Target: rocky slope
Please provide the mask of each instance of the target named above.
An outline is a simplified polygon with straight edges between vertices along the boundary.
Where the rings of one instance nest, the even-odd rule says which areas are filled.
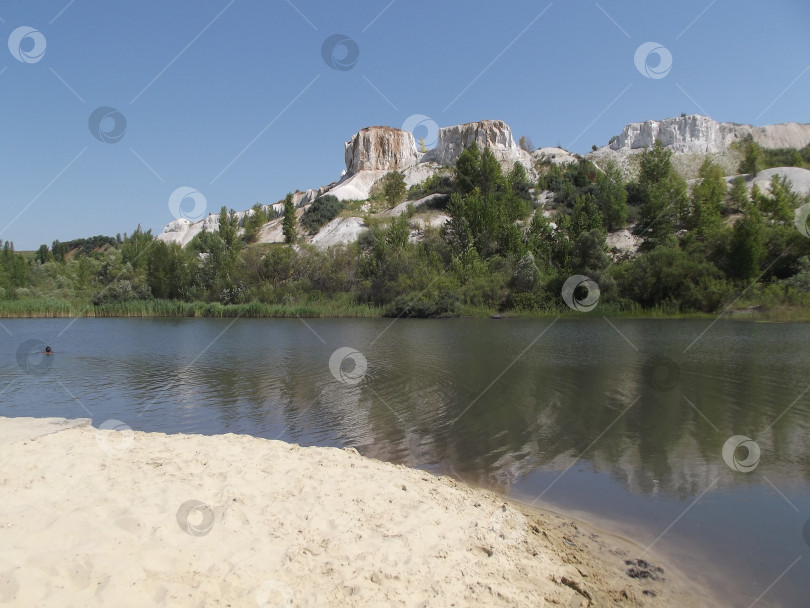
[[[586,158],[598,164],[610,161],[615,162],[628,178],[636,177],[638,170],[638,153],[653,146],[656,140],[660,140],[664,146],[674,151],[673,164],[678,172],[688,179],[696,177],[700,165],[707,154],[730,175],[736,173],[742,154],[732,144],[749,136],[763,148],[801,148],[810,144],[810,124],[785,123],[757,127],[750,125],[722,122],[700,115],[690,115],[658,120],[651,120],[629,124],[605,146],[587,154]]]
[[[328,193],[342,200],[367,200],[378,180],[390,171],[402,171],[408,186],[419,183],[436,173],[454,165],[462,151],[474,143],[481,148],[489,148],[505,169],[520,161],[532,176],[536,161],[548,161],[558,164],[576,162],[577,156],[559,148],[541,148],[530,154],[517,146],[509,126],[502,120],[484,120],[439,129],[437,147],[422,154],[417,150],[412,132],[385,126],[366,127],[355,134],[344,144],[345,171],[339,181],[318,188],[294,192],[293,199],[299,215],[316,198]],[[707,153],[725,169],[727,176],[736,174],[741,154],[732,147],[733,143],[749,135],[761,146],[767,148],[785,147],[801,148],[810,144],[810,124],[787,123],[757,127],[731,123],[721,123],[700,114],[629,124],[605,146],[585,156],[599,165],[608,160],[616,162],[629,178],[638,171],[638,152],[650,148],[657,139],[674,152],[673,162],[677,170],[687,178],[694,177]],[[356,240],[364,227],[360,218],[339,218],[323,229],[324,234],[307,238],[316,246],[323,247]],[[186,246],[202,229],[217,231],[217,215],[212,215],[195,223],[182,218],[169,223],[157,238]],[[268,223],[259,233],[259,242],[283,242],[280,221],[276,219]],[[800,192],[810,191],[810,182],[802,169],[796,169],[788,176]],[[266,207],[272,217],[281,215],[282,201]],[[761,181],[769,180],[772,173],[787,170],[773,169],[766,175],[756,176]],[[253,212],[249,210],[237,214],[241,219]],[[617,243],[628,245],[622,237],[616,236]]]

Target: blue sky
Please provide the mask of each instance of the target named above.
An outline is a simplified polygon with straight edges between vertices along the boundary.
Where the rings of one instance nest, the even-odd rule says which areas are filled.
[[[810,121],[810,6],[805,0],[598,1],[379,0],[329,2],[312,0],[143,0],[128,3],[99,0],[13,0],[0,2],[0,44],[0,239],[13,241],[18,251],[77,237],[131,232],[139,223],[157,233],[173,218],[168,201],[177,187],[192,187],[204,195],[208,211],[216,212],[223,204],[241,211],[256,202],[273,203],[290,191],[323,185],[337,179],[344,166],[343,143],[362,127],[379,124],[400,127],[413,114],[423,114],[442,127],[491,117],[509,122],[516,138],[526,134],[537,147],[559,145],[584,154],[594,144],[603,145],[628,122],[703,112],[718,120],[759,124]],[[638,47],[655,41],[672,55],[671,69],[663,77],[647,78],[633,63]],[[338,33],[357,44],[356,62],[343,45],[327,56],[351,69],[333,69],[322,57],[323,42]],[[116,110],[99,125],[113,141],[104,143],[92,134],[87,122],[99,106]],[[644,63],[654,76],[659,55],[653,54]]]

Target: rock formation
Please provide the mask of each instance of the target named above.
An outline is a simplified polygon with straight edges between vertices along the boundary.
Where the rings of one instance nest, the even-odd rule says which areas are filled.
[[[180,244],[183,248],[198,234],[204,229],[209,232],[216,232],[219,228],[218,222],[219,218],[217,214],[211,214],[199,221],[193,223],[185,218],[179,218],[169,223],[164,229],[162,233],[155,236],[159,240],[168,243],[174,242]]]
[[[699,115],[690,115],[657,121],[653,120],[627,124],[621,134],[612,139],[607,147],[613,151],[628,152],[652,147],[657,139],[675,152],[694,153],[716,153],[726,151],[733,142],[750,135],[757,143],[766,148],[786,147],[801,148],[810,144],[810,124],[785,123],[760,127],[731,123],[719,123],[708,117]]]
[[[412,133],[390,127],[376,126],[364,128],[353,136],[345,145],[345,159],[347,175],[351,176],[362,171],[391,171],[402,170],[419,162],[419,156]]]
[[[556,165],[576,162],[577,156],[558,148],[542,148],[530,154],[517,146],[509,126],[501,120],[483,120],[439,129],[437,148],[419,155],[412,133],[396,128],[379,126],[363,128],[345,143],[346,170],[339,181],[319,188],[294,192],[293,201],[299,213],[316,198],[328,193],[342,200],[367,200],[376,182],[389,171],[402,171],[407,185],[413,185],[423,181],[444,167],[453,166],[464,149],[475,143],[482,149],[488,147],[506,170],[519,161],[533,176],[535,161],[550,161]],[[730,123],[719,123],[706,116],[692,115],[661,120],[628,124],[608,145],[585,156],[598,164],[602,159],[614,161],[627,176],[632,177],[638,171],[636,153],[653,146],[657,139],[677,154],[672,158],[678,169],[686,178],[695,175],[704,154],[711,153],[730,176],[739,164],[739,152],[728,149],[732,143],[749,135],[764,148],[788,147],[801,148],[810,144],[810,124],[786,123],[759,127]],[[176,242],[185,247],[201,230],[218,231],[218,216],[213,214],[195,223],[182,218],[169,223],[156,238],[166,242]],[[364,226],[358,218],[337,218],[310,241],[320,247],[356,239]],[[762,172],[756,179],[764,189],[773,172],[788,176],[800,193],[810,192],[810,171],[793,168],[782,168]],[[284,238],[277,218],[260,231],[259,242],[280,242]],[[615,239],[617,249],[631,249],[636,245],[626,234]],[[272,217],[279,218],[284,204],[279,202],[266,207]],[[252,211],[237,213],[240,221]]]
[[[453,166],[461,153],[475,142],[480,149],[490,148],[500,162],[506,166],[510,166],[517,162],[521,162],[529,171],[533,166],[531,156],[516,144],[510,128],[503,120],[485,120],[455,126],[440,128],[438,134],[438,143],[436,148],[425,153],[422,158],[422,162],[435,162],[441,165]]]

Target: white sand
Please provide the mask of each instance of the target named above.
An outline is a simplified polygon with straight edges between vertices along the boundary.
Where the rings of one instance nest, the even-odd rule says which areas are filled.
[[[0,417],[0,602],[16,606],[291,606],[626,606],[701,606],[672,569],[652,556],[646,558],[665,568],[664,580],[630,579],[625,561],[642,553],[636,546],[555,514],[528,511],[496,495],[422,472],[361,457],[353,450],[302,447],[240,435],[205,436],[95,430],[84,421]]]

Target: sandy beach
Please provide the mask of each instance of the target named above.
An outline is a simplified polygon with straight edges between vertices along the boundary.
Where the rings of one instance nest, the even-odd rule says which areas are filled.
[[[0,418],[0,603],[18,606],[239,606],[254,607],[297,606],[532,606],[700,606],[708,603],[677,571],[651,553],[638,562],[643,550],[631,542],[554,513],[531,510],[488,491],[470,488],[452,479],[367,458],[350,449],[304,447],[241,435],[172,435],[92,428],[88,419]]]

